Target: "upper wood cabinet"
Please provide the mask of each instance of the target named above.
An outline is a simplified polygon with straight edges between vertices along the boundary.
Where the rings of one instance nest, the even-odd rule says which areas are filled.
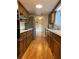
[[[55,13],[57,12],[54,12],[50,14],[49,17],[49,24],[54,24],[55,20]]]
[[[25,16],[27,16],[29,13],[22,4],[18,1],[18,10],[20,14],[20,15]]]
[[[53,28],[55,23],[55,16],[56,12],[54,10],[54,12],[49,14],[48,24],[48,28]]]

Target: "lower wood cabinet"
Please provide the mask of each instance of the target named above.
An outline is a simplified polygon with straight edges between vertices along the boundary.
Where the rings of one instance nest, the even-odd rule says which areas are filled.
[[[53,51],[54,55],[54,58],[57,59],[61,59],[61,48],[60,43],[55,40],[54,41],[54,53]]]
[[[20,34],[20,37],[17,43],[18,44],[17,47],[17,52],[18,56],[17,54],[18,58],[18,59],[22,59],[21,58],[27,49],[33,39],[33,34],[32,30],[28,31],[27,31]]]
[[[54,59],[61,59],[61,36],[58,35],[50,31],[47,31],[46,35],[47,33],[46,38],[46,39],[51,50],[54,56]]]

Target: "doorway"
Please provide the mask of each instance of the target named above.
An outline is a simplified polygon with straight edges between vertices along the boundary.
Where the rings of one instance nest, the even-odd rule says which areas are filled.
[[[45,37],[45,28],[47,28],[48,24],[48,20],[46,16],[36,16],[35,19],[35,26],[36,36],[39,37]]]

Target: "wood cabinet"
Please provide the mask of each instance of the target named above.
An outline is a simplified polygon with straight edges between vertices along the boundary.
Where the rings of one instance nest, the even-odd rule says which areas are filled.
[[[20,15],[25,16],[29,15],[29,13],[22,4],[19,0],[18,1],[18,10],[20,14]]]
[[[54,41],[54,58],[57,59],[61,59],[61,47],[59,42],[55,40]]]
[[[48,18],[49,20],[48,21],[49,25],[48,26],[49,28],[53,28],[53,27],[55,23],[55,18],[56,12],[54,10],[54,12],[49,14]]]
[[[52,42],[54,42],[52,37],[52,33],[48,31],[47,30],[47,35],[46,39],[48,43],[50,48],[51,48],[52,54],[53,52],[54,47],[53,49],[54,46],[54,43]]]
[[[22,59],[21,58],[27,49],[33,39],[33,35],[32,30],[28,31],[27,31],[20,34],[20,37],[17,43],[18,43],[17,48],[18,59]]]
[[[54,56],[55,59],[61,59],[61,36],[58,35],[50,31],[47,31],[46,39],[52,52]]]

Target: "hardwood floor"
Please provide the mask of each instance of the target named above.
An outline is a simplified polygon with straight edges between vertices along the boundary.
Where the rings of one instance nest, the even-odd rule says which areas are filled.
[[[36,36],[36,39],[33,41],[32,41],[30,45],[24,54],[21,59],[54,59],[54,57],[52,53],[50,48],[49,47],[47,42],[46,41],[44,37],[41,36],[43,35],[39,36]]]

